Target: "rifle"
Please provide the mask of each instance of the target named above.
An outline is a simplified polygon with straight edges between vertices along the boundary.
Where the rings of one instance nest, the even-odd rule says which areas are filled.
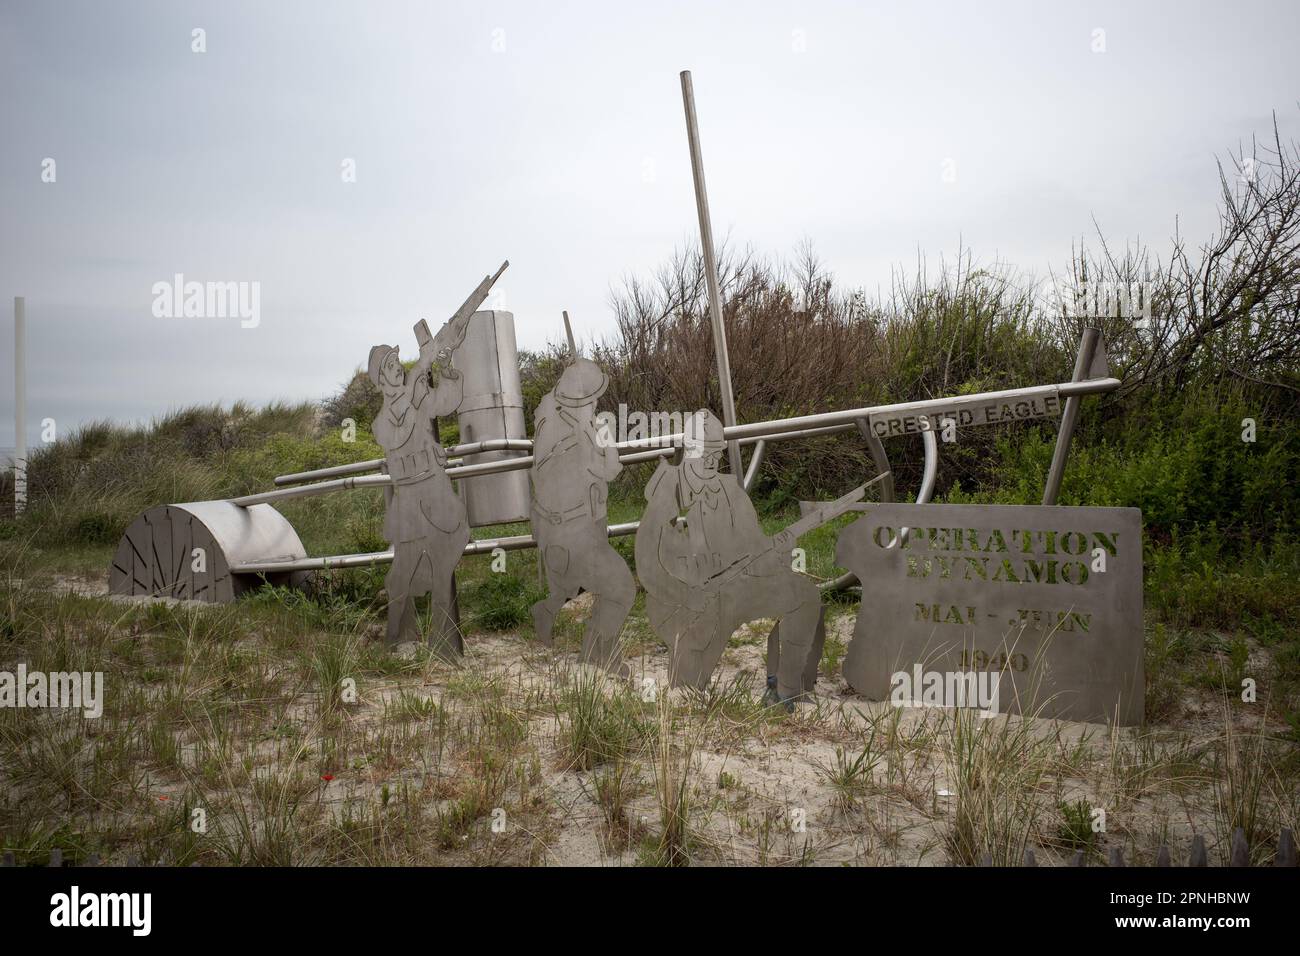
[[[462,343],[466,333],[469,319],[484,301],[497,280],[509,265],[508,259],[500,267],[494,275],[487,276],[435,336],[431,335],[426,320],[422,319],[413,327],[422,357],[431,347],[436,361],[442,362]]]
[[[787,527],[773,536],[771,546],[755,554],[745,556],[706,579],[705,586],[711,586],[724,583],[742,572],[755,561],[777,548],[778,539],[791,544],[804,534],[833,520],[843,514],[858,507],[868,487],[881,481],[888,475],[888,471],[859,486],[838,499],[815,508]]]
[[[769,546],[753,554],[744,555],[727,567],[711,576],[696,590],[707,590],[703,605],[697,610],[682,604],[670,610],[655,627],[670,627],[680,635],[688,632],[715,607],[723,585],[736,577],[757,561],[777,549],[777,538],[792,544],[800,536],[851,510],[861,510],[860,502],[867,488],[883,480],[890,472],[885,472],[856,488],[840,498],[814,509],[773,537]]]

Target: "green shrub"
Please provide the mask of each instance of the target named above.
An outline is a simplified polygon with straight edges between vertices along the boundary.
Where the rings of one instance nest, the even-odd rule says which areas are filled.
[[[467,623],[472,623],[490,630],[501,631],[512,630],[531,621],[531,605],[545,596],[537,585],[512,574],[502,573],[488,573],[485,578],[467,589],[462,601],[462,616]]]
[[[1147,528],[1161,540],[1198,528],[1209,529],[1239,545],[1282,533],[1294,533],[1300,525],[1300,431],[1295,422],[1275,418],[1258,422],[1256,442],[1242,442],[1242,422],[1252,411],[1240,395],[1219,396],[1209,391],[1191,396],[1159,419],[1143,406],[1086,431],[1073,443],[1059,503],[1140,508]],[[1001,463],[993,479],[1001,500],[1039,501],[1056,439],[1052,431],[1034,427],[1018,442],[1006,436],[997,445]]]
[[[1187,535],[1175,534],[1167,547],[1148,545],[1144,557],[1148,608],[1177,627],[1237,627],[1248,621],[1276,640],[1289,629],[1292,636],[1300,625],[1300,557],[1295,552],[1293,540],[1280,535],[1269,544],[1257,543],[1248,548],[1236,548],[1212,528]]]

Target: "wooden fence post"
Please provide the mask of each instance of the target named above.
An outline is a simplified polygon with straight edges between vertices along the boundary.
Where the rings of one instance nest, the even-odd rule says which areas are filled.
[[[1250,867],[1249,847],[1243,829],[1239,827],[1233,831],[1230,843],[1230,858],[1229,865],[1233,867]]]
[[[1297,850],[1292,831],[1289,827],[1283,827],[1280,833],[1277,850],[1275,857],[1274,865],[1278,867],[1297,867]]]

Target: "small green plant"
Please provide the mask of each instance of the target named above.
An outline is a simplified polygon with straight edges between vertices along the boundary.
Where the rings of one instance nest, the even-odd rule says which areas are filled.
[[[616,758],[605,768],[595,774],[593,782],[597,803],[600,807],[605,822],[608,844],[613,852],[621,852],[631,843],[640,828],[629,805],[641,788],[631,761],[623,758]]]
[[[690,865],[691,854],[692,775],[695,753],[699,743],[698,730],[681,726],[684,720],[676,715],[667,694],[660,694],[658,701],[657,737],[650,749],[655,779],[655,793],[659,809],[660,830],[650,849],[650,860],[660,865],[673,867]]]
[[[959,865],[977,865],[987,854],[996,866],[1019,865],[1041,812],[1035,795],[1050,758],[1050,741],[1034,734],[1031,721],[1003,716],[984,719],[972,709],[963,707],[944,717],[951,734],[945,744],[955,798],[946,839],[950,858]]]
[[[396,699],[386,705],[387,711],[395,720],[404,722],[419,721],[427,721],[436,718],[439,710],[437,702],[433,698],[403,690]]]
[[[359,641],[354,635],[330,635],[320,640],[311,655],[310,664],[317,686],[322,717],[332,716],[344,702],[345,681],[351,681],[354,687],[358,679],[359,662]]]
[[[819,773],[834,790],[837,804],[845,812],[851,811],[871,785],[873,772],[881,760],[881,755],[872,747],[872,743],[869,739],[863,749],[854,755],[848,754],[843,747],[836,747],[834,760],[830,764],[817,762]]]
[[[1057,826],[1056,837],[1059,845],[1069,849],[1081,849],[1091,852],[1097,844],[1098,834],[1093,830],[1092,809],[1088,801],[1083,798],[1070,802],[1058,801],[1058,809],[1061,819]]]
[[[821,675],[826,678],[832,678],[837,674],[840,664],[846,654],[847,646],[842,640],[828,634],[824,643],[821,667]]]
[[[1214,782],[1216,818],[1221,844],[1226,847],[1233,831],[1241,828],[1250,846],[1259,847],[1268,836],[1274,822],[1270,817],[1270,807],[1266,799],[1268,783],[1277,775],[1268,737],[1261,733],[1243,733],[1234,727],[1231,714],[1225,706],[1224,734],[1214,756]]]
[[[564,685],[557,702],[557,718],[562,728],[565,755],[570,768],[585,772],[609,761],[619,761],[638,749],[651,733],[639,700],[600,671],[589,669],[580,671]]]
[[[531,620],[531,606],[543,596],[537,585],[512,574],[500,573],[489,573],[484,579],[467,591],[464,603],[464,615],[466,620],[489,630],[506,631],[520,628]]]

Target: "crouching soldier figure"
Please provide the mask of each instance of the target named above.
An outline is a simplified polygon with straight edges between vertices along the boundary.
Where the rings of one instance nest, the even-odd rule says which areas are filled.
[[[725,445],[722,423],[707,409],[698,410],[686,420],[684,450],[676,460],[661,462],[646,488],[647,505],[636,538],[636,571],[647,593],[647,613],[654,630],[670,647],[670,679],[673,684],[706,688],[733,632],[742,624],[761,618],[777,618],[781,629],[776,691],[784,703],[803,694],[803,673],[814,640],[820,612],[820,592],[813,582],[791,570],[790,551],[800,535],[853,507],[864,493],[861,487],[771,537],[764,534],[748,496],[735,476],[717,471]],[[684,515],[684,528],[676,519]]]
[[[601,433],[595,418],[596,404],[609,382],[596,362],[579,357],[566,313],[564,319],[572,359],[553,390],[542,398],[535,413],[532,524],[550,594],[531,608],[537,636],[550,646],[555,616],[568,600],[587,590],[595,598],[583,640],[579,659],[617,671],[620,664],[619,634],[635,598],[635,582],[629,568],[607,539],[607,485],[622,469],[612,436]]]

